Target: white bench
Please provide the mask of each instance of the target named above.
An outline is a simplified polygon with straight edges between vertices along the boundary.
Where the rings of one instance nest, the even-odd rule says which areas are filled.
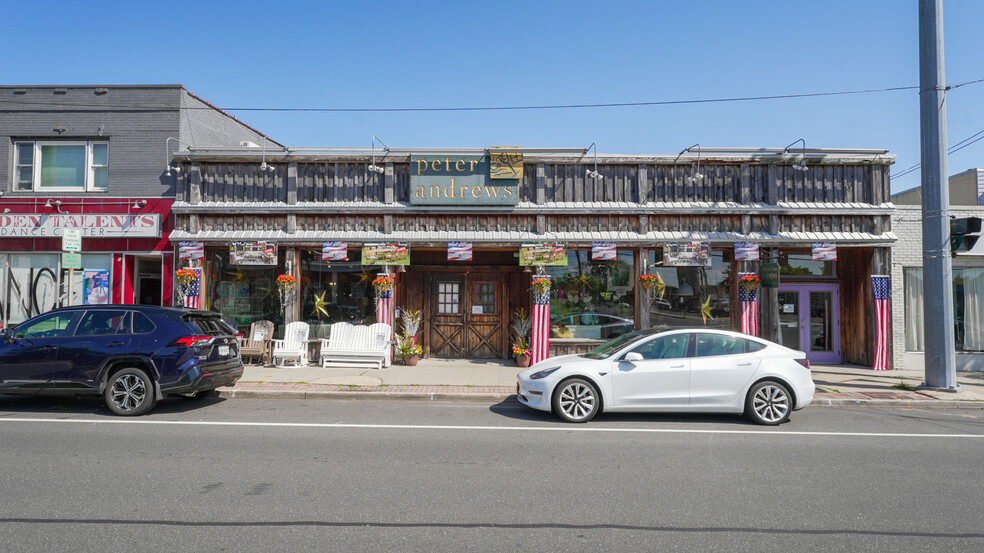
[[[389,324],[378,323],[367,326],[355,325],[345,322],[339,322],[331,325],[330,335],[328,339],[323,339],[321,349],[321,363],[323,367],[366,367],[380,369],[391,365],[391,336],[392,330]]]

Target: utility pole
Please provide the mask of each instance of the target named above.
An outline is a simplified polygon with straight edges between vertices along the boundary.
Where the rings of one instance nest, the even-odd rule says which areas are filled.
[[[921,172],[923,227],[923,273],[925,357],[925,382],[923,387],[954,392],[962,391],[956,381],[951,252],[949,240],[949,196],[947,176],[945,81],[943,41],[943,19],[942,0],[919,0],[920,113],[921,133]]]

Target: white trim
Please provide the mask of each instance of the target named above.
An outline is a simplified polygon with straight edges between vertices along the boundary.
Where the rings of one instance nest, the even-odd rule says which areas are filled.
[[[109,140],[28,140],[15,142],[12,185],[13,192],[44,192],[54,194],[68,192],[108,192],[108,180],[106,189],[94,188],[93,146],[98,144],[107,146],[107,164],[97,167],[106,167],[108,172],[110,155]],[[85,153],[84,181],[81,186],[55,186],[43,187],[41,183],[42,148],[46,146],[83,146]],[[18,189],[18,169],[26,166],[18,164],[17,146],[33,144],[32,175],[32,190]]]

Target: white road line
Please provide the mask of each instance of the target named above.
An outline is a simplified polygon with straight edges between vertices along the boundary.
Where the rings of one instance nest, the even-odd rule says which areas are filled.
[[[332,423],[293,423],[218,421],[174,421],[131,419],[56,419],[34,418],[0,418],[0,423],[45,423],[186,426],[243,427],[304,428],[319,428],[330,429],[347,428],[387,430],[397,429],[404,430],[450,430],[473,431],[479,430],[498,431],[547,432],[646,433],[685,434],[718,434],[786,436],[876,437],[909,438],[959,438],[982,439],[984,435],[972,434],[883,433],[879,432],[835,432],[813,431],[680,429],[648,428],[612,428],[581,426],[558,427],[494,426],[380,424]]]

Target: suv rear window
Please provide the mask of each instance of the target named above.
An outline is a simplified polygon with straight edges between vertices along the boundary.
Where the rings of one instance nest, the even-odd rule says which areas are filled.
[[[201,317],[189,317],[185,320],[198,329],[203,335],[210,336],[225,336],[230,334],[227,326],[223,324],[220,318],[216,317],[205,318]]]

